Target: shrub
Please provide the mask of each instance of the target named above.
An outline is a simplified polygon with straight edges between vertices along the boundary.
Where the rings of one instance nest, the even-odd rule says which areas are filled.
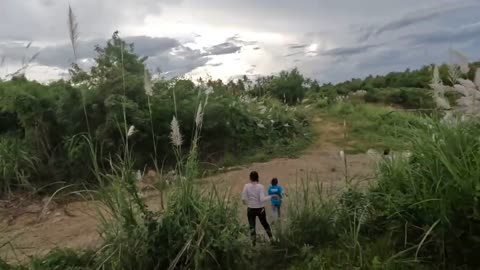
[[[477,138],[480,133],[480,124],[476,122],[467,122],[454,126],[450,126],[443,124],[438,121],[426,119],[423,126],[406,130],[406,134],[411,140],[412,156],[407,160],[399,157],[381,167],[379,180],[377,187],[373,190],[375,207],[380,214],[378,218],[384,228],[392,231],[399,244],[409,241],[409,245],[414,245],[418,246],[417,254],[427,259],[442,263],[446,267],[480,267],[480,262],[476,256],[480,251],[480,244],[477,240],[480,234],[478,210],[480,210],[478,202],[479,198],[480,160],[480,143]]]
[[[18,188],[19,186],[28,187],[29,185],[28,181],[30,176],[36,172],[36,159],[31,156],[25,143],[14,138],[0,136],[0,193],[10,193],[13,188]]]
[[[292,196],[289,200],[288,211],[289,218],[281,235],[281,246],[295,252],[301,250],[304,246],[317,247],[328,245],[338,239],[341,230],[338,217],[338,210],[334,201],[323,200],[324,194],[323,187],[320,182],[316,181],[313,173],[306,173],[305,177],[300,180],[291,192]]]

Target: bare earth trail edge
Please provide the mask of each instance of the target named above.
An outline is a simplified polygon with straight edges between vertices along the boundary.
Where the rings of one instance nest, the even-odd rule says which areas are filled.
[[[96,246],[101,242],[97,229],[97,211],[96,202],[76,201],[60,207],[51,206],[42,218],[38,218],[43,206],[41,202],[34,203],[14,209],[3,207],[0,203],[0,244],[9,242],[11,243],[0,248],[0,258],[12,263],[25,261],[29,256],[43,256],[56,247],[82,249]],[[318,118],[311,122],[318,135],[316,141],[299,157],[294,159],[286,158],[278,158],[262,163],[254,163],[241,169],[224,173],[205,179],[206,183],[214,183],[218,186],[230,190],[234,196],[241,193],[244,184],[248,181],[248,175],[250,171],[255,170],[259,172],[262,183],[267,187],[271,178],[276,177],[288,192],[292,193],[294,186],[302,179],[306,179],[306,173],[311,174],[310,180],[322,181],[322,186],[327,189],[338,189],[345,186],[343,167],[343,162],[339,156],[341,148],[332,142],[343,136],[343,126]],[[354,176],[358,179],[368,179],[372,177],[373,169],[372,160],[365,154],[348,155],[348,167],[349,175]],[[153,208],[157,208],[159,204],[159,198],[156,194],[146,198],[148,205]],[[288,212],[288,197],[286,205]]]

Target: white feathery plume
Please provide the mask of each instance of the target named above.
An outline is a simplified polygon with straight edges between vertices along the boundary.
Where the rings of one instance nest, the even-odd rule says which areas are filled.
[[[198,128],[200,128],[202,124],[203,120],[203,110],[204,106],[203,108],[201,101],[200,103],[197,110],[196,115],[195,121],[197,129]]]
[[[342,149],[339,153],[341,159],[344,160],[345,159],[345,155],[343,150]]]
[[[127,137],[131,137],[136,131],[134,126],[132,125],[131,125],[127,133]]]
[[[75,61],[76,61],[78,57],[77,54],[77,43],[79,35],[78,30],[78,24],[76,18],[70,5],[69,4],[68,17],[68,24],[69,36],[74,55]]]
[[[443,84],[443,83],[440,77],[439,72],[438,66],[435,66],[434,68],[432,81],[432,85],[434,85]]]
[[[480,88],[480,69],[477,68],[475,75],[474,82],[477,87]]]
[[[150,76],[149,72],[147,68],[145,68],[144,75],[144,86],[145,94],[150,97],[153,96],[153,87]]]
[[[442,96],[438,95],[434,95],[434,98],[436,103],[439,108],[444,109],[450,109],[450,105],[446,99]]]
[[[209,86],[211,87],[209,87],[205,90],[205,94],[208,95],[215,93],[214,92],[213,87]]]
[[[457,81],[462,85],[467,88],[471,89],[475,89],[476,87],[474,83],[472,81],[463,79],[458,79]]]
[[[170,138],[173,145],[178,147],[182,145],[183,141],[182,136],[180,132],[180,128],[179,123],[175,116],[174,116],[171,122],[171,131]]]
[[[466,96],[470,95],[470,93],[468,89],[464,86],[459,84],[455,84],[457,85],[454,85],[454,89],[458,92],[465,96]]]

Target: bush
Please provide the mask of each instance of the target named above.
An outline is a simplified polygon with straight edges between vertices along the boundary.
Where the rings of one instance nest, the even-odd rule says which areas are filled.
[[[39,258],[34,258],[29,264],[28,269],[35,270],[84,270],[93,269],[94,265],[93,257],[94,253],[90,251],[91,252],[81,252],[75,251],[68,249],[56,249],[49,252],[45,257]]]
[[[19,186],[28,187],[29,185],[28,181],[31,175],[35,173],[36,169],[36,161],[28,151],[28,147],[14,138],[0,136],[0,193],[10,193],[13,188],[18,188]]]
[[[321,184],[316,178],[315,174],[308,172],[305,175],[290,192],[291,196],[288,202],[288,219],[281,234],[281,246],[295,252],[297,252],[306,246],[314,248],[331,244],[339,238],[339,233],[342,229],[338,216],[339,212],[335,201],[324,200],[325,193]]]
[[[480,264],[477,255],[480,251],[480,243],[478,239],[480,235],[479,197],[480,161],[480,143],[477,138],[480,133],[480,124],[476,122],[466,122],[453,126],[444,125],[438,121],[426,119],[422,126],[405,130],[411,141],[412,156],[408,159],[399,157],[381,167],[380,176],[377,187],[372,190],[374,206],[380,214],[378,218],[379,226],[392,232],[397,241],[397,245],[403,245],[407,240],[410,245],[418,246],[418,256],[441,264],[448,268],[465,267],[478,268]]]
[[[386,89],[384,90],[386,94],[385,101],[386,103],[398,105],[402,106],[403,108],[418,109],[427,109],[434,108],[434,104],[432,96],[432,92],[428,89],[418,88],[401,88],[399,89]]]
[[[296,104],[297,102],[302,101],[305,96],[306,92],[306,88],[304,86],[304,78],[299,72],[296,68],[289,72],[285,71],[280,72],[279,76],[271,80],[270,85],[270,90],[273,96],[280,100],[281,100],[290,105]]]
[[[98,174],[97,177],[101,183],[108,183],[100,193],[100,198],[108,212],[102,215],[102,229],[104,240],[103,246],[98,252],[97,264],[103,269],[243,269],[248,262],[250,241],[247,236],[246,226],[240,226],[236,204],[231,201],[227,195],[223,196],[214,189],[209,192],[200,190],[194,182],[198,177],[198,141],[200,137],[201,119],[197,118],[189,153],[185,159],[180,153],[181,138],[179,125],[172,120],[172,142],[177,161],[176,168],[178,175],[168,193],[167,206],[157,211],[150,210],[140,197],[132,167],[133,163],[127,147],[125,156],[117,162],[112,164],[111,174]]]

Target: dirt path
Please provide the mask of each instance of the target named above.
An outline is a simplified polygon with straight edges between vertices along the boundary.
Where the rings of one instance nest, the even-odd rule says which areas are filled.
[[[44,218],[38,220],[38,214],[41,203],[37,203],[14,210],[0,207],[0,256],[10,262],[21,261],[33,255],[43,255],[55,247],[84,248],[93,247],[99,244],[100,240],[97,230],[96,209],[93,202],[73,202],[62,208],[53,208],[48,210]],[[255,163],[238,170],[227,172],[205,180],[230,189],[233,192],[239,194],[247,181],[249,172],[256,169],[260,174],[261,182],[267,186],[271,177],[277,177],[282,185],[288,190],[299,180],[306,179],[308,174],[308,180],[314,179],[325,183],[325,187],[339,188],[345,185],[343,170],[343,163],[339,155],[340,147],[334,144],[333,140],[337,139],[343,135],[342,127],[319,118],[312,122],[319,135],[317,141],[308,148],[300,157],[295,159],[281,158],[262,163]],[[348,155],[348,167],[349,175],[354,176],[358,179],[367,179],[371,176],[372,168],[370,159],[364,154]],[[149,198],[149,204],[158,204],[158,198]],[[8,240],[12,245],[1,246]]]

